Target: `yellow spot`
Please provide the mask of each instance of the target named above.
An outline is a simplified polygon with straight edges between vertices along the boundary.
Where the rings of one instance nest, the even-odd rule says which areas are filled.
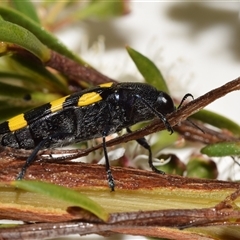
[[[61,110],[63,106],[63,104],[65,101],[67,97],[70,97],[68,96],[70,95],[64,97],[56,100],[55,100],[50,103],[51,105],[51,112],[55,112]]]
[[[98,102],[99,101],[103,99],[101,97],[98,93],[94,92],[89,92],[91,93],[87,93],[83,95],[79,98],[78,105],[79,106],[86,106],[91,104],[94,103]]]
[[[113,84],[113,82],[108,82],[110,83],[105,83],[98,85],[101,87],[111,87]]]
[[[24,118],[24,114],[19,114],[21,115],[18,115],[8,120],[8,126],[10,130],[10,131],[14,131],[22,128],[27,126],[27,122]]]

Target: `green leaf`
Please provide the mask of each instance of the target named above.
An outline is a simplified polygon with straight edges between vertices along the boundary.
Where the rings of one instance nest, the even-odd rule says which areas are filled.
[[[179,135],[175,132],[174,133],[170,135],[168,131],[167,130],[163,130],[165,131],[162,131],[155,133],[156,140],[154,142],[151,147],[152,151],[152,152],[156,153],[160,151],[160,149],[162,149],[166,148],[170,146],[173,146],[175,142],[179,139]]]
[[[20,26],[7,21],[5,21],[2,19],[0,19],[0,41],[12,43],[16,44],[29,51],[32,53],[44,62],[50,59],[50,50],[43,44],[30,32],[26,29]]]
[[[29,84],[32,80],[30,76],[28,76],[21,74],[13,72],[4,71],[0,71],[0,82],[2,78],[3,80],[8,79],[14,80],[21,81],[23,82],[26,81],[27,85],[28,83],[28,87],[29,89]],[[1,65],[0,68],[3,68]],[[31,86],[30,87],[31,89]]]
[[[204,159],[200,157],[192,157],[187,164],[187,172],[186,176],[188,177],[201,178],[212,179],[216,179],[218,175],[218,172],[216,164],[214,161],[208,159]]]
[[[216,157],[233,156],[240,156],[240,142],[220,142],[222,143],[211,144],[206,146],[201,149],[201,153],[205,154],[209,156]]]
[[[25,112],[28,110],[32,109],[45,103],[50,102],[61,97],[59,94],[55,94],[40,92],[36,92],[26,93],[25,95],[21,95],[16,92],[12,92],[11,96],[1,96],[0,105],[0,122],[9,119],[9,118]],[[26,97],[30,97],[30,100],[26,99]]]
[[[0,48],[0,57],[5,55],[8,54],[9,50],[8,49],[8,45],[10,44],[2,42],[1,41]],[[2,19],[0,15],[0,23]]]
[[[81,59],[76,55],[69,50],[68,50],[66,46],[60,42],[57,38],[48,32],[41,26],[26,16],[12,9],[4,7],[0,7],[0,14],[5,20],[16,24],[26,29],[32,33],[44,44],[49,48],[73,60],[83,65],[87,64],[86,62]]]
[[[32,77],[32,83],[34,83],[37,87],[41,87],[41,88],[45,87],[50,91],[61,93],[65,95],[69,94],[69,93],[66,81],[63,81],[59,79],[56,74],[51,73],[46,67],[41,64],[36,64],[36,62],[32,61],[32,59],[25,58],[19,55],[12,55],[9,61],[13,60],[12,61],[11,64],[17,64],[17,68],[19,72],[27,74]]]
[[[157,166],[157,169],[161,170],[168,174],[172,174],[184,176],[183,175],[186,169],[186,166],[176,155],[172,154],[159,154],[161,155],[156,158],[160,159],[169,160],[167,163],[161,166]]]
[[[211,124],[213,126],[217,127],[221,129],[227,129],[236,135],[240,135],[240,125],[239,125],[231,120],[219,114],[215,113],[211,111],[206,110],[202,110],[190,116],[193,118],[201,121],[205,123]]]
[[[103,19],[108,19],[112,17],[124,15],[122,14],[126,12],[126,3],[123,2],[125,1],[110,1],[100,0],[96,0],[94,1],[90,1],[90,3],[83,8],[82,7],[79,11],[75,11],[72,15],[71,18],[79,20],[82,19],[90,18]]]
[[[28,110],[33,108],[36,104],[32,104],[32,102],[28,103],[26,103],[26,101],[22,99],[16,99],[12,100],[13,99],[9,100],[0,100],[0,120],[1,122],[5,120],[9,119],[9,118],[21,113],[25,112]]]
[[[37,23],[40,23],[40,21],[38,17],[37,12],[36,13],[35,8],[32,2],[28,0],[21,0],[23,1],[15,0],[11,0],[11,5],[17,10],[21,13],[27,16],[31,19]]]
[[[7,228],[11,228],[16,227],[20,225],[20,226],[23,224],[6,224],[2,223],[4,224],[0,224],[0,228],[5,228],[3,229]]]
[[[85,195],[78,192],[65,187],[60,186],[49,183],[44,182],[32,181],[21,180],[12,182],[12,185],[18,188],[28,191],[44,194],[54,198],[59,199],[65,201],[74,206],[77,206],[82,208],[94,214],[98,217],[104,221],[108,221],[109,214],[97,203]]]
[[[3,83],[0,82],[0,96],[7,96],[23,98],[25,95],[30,94],[30,91],[27,89],[22,87],[14,86],[9,84]]]
[[[150,84],[158,89],[167,93],[169,93],[169,91],[166,83],[160,71],[151,60],[144,56],[140,53],[133,49],[129,47],[126,47],[127,50],[130,56],[134,62],[136,66],[144,78],[146,82]]]

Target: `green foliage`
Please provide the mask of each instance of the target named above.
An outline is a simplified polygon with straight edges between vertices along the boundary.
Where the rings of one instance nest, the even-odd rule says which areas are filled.
[[[216,157],[233,156],[240,156],[240,142],[219,142],[221,143],[210,144],[201,149],[201,153],[205,154],[212,157]]]
[[[36,36],[26,29],[16,24],[6,21],[1,18],[0,19],[0,41],[11,43],[18,45],[32,53],[36,56],[42,61],[44,62],[49,60],[50,58],[50,52],[48,48],[43,44],[42,44]]]
[[[187,172],[186,176],[188,177],[201,178],[212,179],[216,179],[218,175],[218,172],[217,167],[214,161],[200,157],[192,157],[187,164]]]
[[[39,24],[40,24],[40,19],[39,21],[38,15],[36,11],[35,7],[31,1],[27,0],[21,0],[23,1],[15,0],[11,0],[11,4],[13,8],[14,8],[20,12],[27,16],[34,21]]]
[[[0,7],[0,16],[7,22],[9,26],[14,26],[12,29],[18,29],[19,34],[23,35],[25,33],[31,36],[33,42],[35,47],[41,49],[45,53],[44,58],[40,58],[44,63],[50,59],[50,49],[55,51],[80,63],[81,64],[86,64],[85,62],[69,50],[68,50],[66,46],[61,43],[54,35],[48,32],[40,25],[25,15],[13,9],[8,8],[4,7]],[[25,39],[26,42],[20,42],[19,38],[22,36],[16,36],[15,32],[9,31],[8,37],[16,41],[18,40],[18,43],[14,42],[20,46],[27,49],[31,46],[31,41],[28,41],[28,39]],[[4,24],[5,28],[1,30],[1,31],[4,38],[4,30],[8,31],[7,30],[7,23]],[[42,45],[47,47],[43,49]],[[0,40],[5,41],[1,37]],[[34,37],[32,37],[35,36],[35,40]]]
[[[90,18],[94,18],[100,20],[104,20],[112,18],[112,17],[121,16],[125,11],[124,1],[111,1],[99,0],[96,0],[88,2],[90,3],[83,8],[81,8],[73,13],[71,17],[71,18],[79,20],[82,19]]]
[[[202,110],[190,116],[193,118],[199,120],[205,123],[211,124],[211,125],[221,129],[227,129],[233,133],[235,135],[240,135],[240,128],[239,124],[236,123],[226,117],[208,110]]]
[[[186,170],[186,166],[176,155],[172,154],[162,154],[157,158],[162,159],[169,161],[164,165],[157,168],[163,171],[168,174],[173,174],[183,176],[183,175]]]
[[[66,187],[59,186],[49,183],[42,182],[36,181],[28,181],[23,180],[19,181],[15,181],[11,184],[17,188],[19,188],[28,191],[44,194],[53,198],[54,198],[68,202],[72,206],[77,206],[90,212],[97,216],[104,221],[108,221],[109,214],[96,202],[95,202],[85,195]]]
[[[126,48],[130,56],[134,62],[139,71],[142,75],[144,78],[146,82],[160,90],[165,92],[168,93],[169,93],[169,91],[166,83],[160,71],[151,60],[144,56],[140,53],[133,49],[129,47]]]

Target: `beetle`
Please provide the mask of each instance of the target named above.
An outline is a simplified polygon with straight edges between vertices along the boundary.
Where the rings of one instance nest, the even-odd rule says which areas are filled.
[[[130,127],[135,124],[143,121],[152,120],[155,116],[163,121],[167,130],[173,134],[173,128],[167,120],[166,115],[176,110],[172,98],[166,93],[158,90],[149,84],[133,82],[125,82],[123,83],[107,83],[72,94],[35,108],[23,114],[18,115],[0,124],[0,145],[12,148],[19,149],[33,150],[23,166],[17,178],[19,180],[23,178],[27,169],[34,161],[39,151],[44,149],[60,147],[100,137],[102,137],[105,162],[108,184],[111,190],[114,191],[115,185],[113,176],[111,172],[106,145],[106,136],[117,132],[125,128],[130,132]],[[153,171],[164,175],[164,172],[158,169],[153,165],[151,148],[144,137],[136,141],[149,151],[149,165]],[[186,93],[179,107],[187,97],[192,95]]]

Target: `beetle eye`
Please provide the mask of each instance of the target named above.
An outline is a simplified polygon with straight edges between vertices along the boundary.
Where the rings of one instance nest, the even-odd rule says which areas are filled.
[[[158,97],[156,102],[157,110],[162,113],[170,113],[174,111],[175,109],[173,101],[171,97],[167,94],[163,92],[161,92]]]

